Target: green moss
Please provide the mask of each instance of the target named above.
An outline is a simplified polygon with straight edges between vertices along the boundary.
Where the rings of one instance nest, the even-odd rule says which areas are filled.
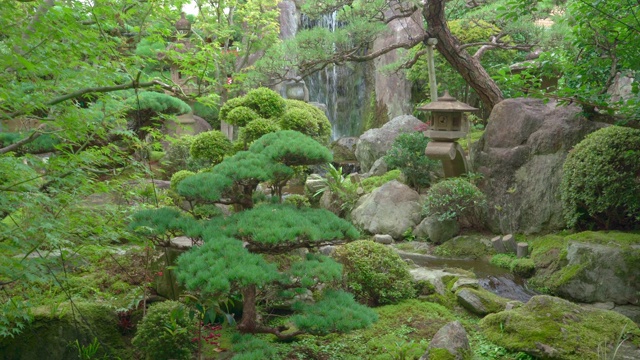
[[[492,264],[499,267],[506,269],[510,269],[511,264],[515,258],[516,257],[512,254],[496,254],[491,257],[490,262]]]
[[[452,354],[446,349],[442,348],[431,348],[433,349],[429,349],[429,359],[432,360],[456,360],[456,357]]]
[[[527,278],[532,276],[535,272],[535,264],[533,260],[528,258],[522,258],[520,259],[514,259],[509,266],[509,270],[514,274]]]
[[[96,339],[100,345],[98,349],[97,357],[105,356],[111,358],[132,359],[131,350],[127,349],[118,327],[118,319],[114,310],[105,305],[74,302],[74,304],[64,303],[54,308],[47,306],[38,307],[33,310],[34,321],[19,335],[13,338],[0,338],[0,352],[5,359],[73,359],[78,358],[77,348],[73,345],[77,339],[81,346],[87,346]]]
[[[466,291],[469,291],[475,295],[481,302],[484,307],[487,311],[487,313],[496,313],[504,310],[508,300],[497,295],[483,288],[474,289],[472,288],[462,288]],[[473,311],[471,308],[467,310]],[[461,291],[461,289],[457,291]]]
[[[568,301],[547,296],[536,296],[521,308],[494,314],[487,315],[479,324],[487,338],[497,344],[513,351],[523,351],[535,356],[542,356],[538,344],[546,344],[559,352],[553,357],[570,360],[587,359],[597,358],[598,346],[615,342],[622,331],[632,337],[639,338],[640,332],[637,325],[623,315],[610,311],[583,308]]]
[[[388,172],[380,176],[373,176],[368,178],[362,179],[361,184],[365,192],[369,193],[374,189],[379,187],[393,180],[399,180],[402,174],[399,169],[395,169]]]
[[[494,252],[491,248],[486,246],[482,241],[482,236],[478,235],[463,235],[450,240],[435,248],[434,253],[436,255],[450,257],[481,259]]]

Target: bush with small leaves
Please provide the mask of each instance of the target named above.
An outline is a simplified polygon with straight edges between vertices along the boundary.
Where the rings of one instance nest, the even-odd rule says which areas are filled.
[[[280,125],[282,129],[285,129],[298,131],[307,135],[312,136],[316,134],[318,130],[318,126],[308,111],[302,109],[294,108],[286,111],[284,115],[280,119]]]
[[[240,140],[247,144],[249,144],[269,133],[273,133],[279,131],[280,127],[277,123],[270,119],[259,118],[252,121],[242,128],[240,132],[239,139]]]
[[[564,164],[561,188],[561,196],[565,217],[569,227],[604,229],[640,229],[640,130],[616,126],[611,126],[599,130],[589,135],[570,152]]]
[[[230,124],[240,126],[240,127],[245,126],[250,122],[259,118],[259,115],[253,110],[245,106],[239,106],[234,108],[227,114],[226,118],[226,122]]]
[[[231,143],[227,137],[221,131],[215,130],[211,131],[205,132],[196,135],[191,146],[190,151],[191,156],[195,159],[204,159],[209,161],[213,164],[221,163],[225,155],[229,153],[232,147]]]
[[[228,100],[224,103],[220,109],[219,114],[220,121],[221,120],[227,122],[227,117],[229,112],[235,108],[241,106],[245,106],[245,104],[244,97],[236,97],[238,98],[233,98]]]
[[[344,266],[345,285],[348,291],[353,293],[358,301],[364,304],[372,306],[392,304],[415,296],[415,290],[407,265],[396,252],[382,244],[367,240],[361,240],[344,245],[335,252],[336,259]]]
[[[284,114],[286,105],[285,101],[279,94],[272,90],[261,86],[260,88],[254,89],[248,92],[244,97],[244,105],[254,110],[263,118],[277,118]]]
[[[324,112],[317,107],[311,104],[298,100],[286,99],[286,113],[294,109],[302,110],[308,113],[315,125],[314,124],[315,133],[303,132],[307,135],[313,137],[314,139],[322,144],[327,145],[330,141],[332,126]]]
[[[172,175],[170,182],[170,185],[171,189],[177,190],[177,187],[180,182],[186,178],[195,174],[194,172],[186,170],[180,170]]]
[[[135,346],[141,350],[146,359],[160,360],[179,359],[187,360],[192,358],[193,353],[197,347],[197,343],[192,340],[197,333],[197,322],[189,316],[189,311],[185,306],[178,302],[174,301],[167,301],[151,305],[148,310],[147,314],[138,325],[137,332],[132,342]]]
[[[401,133],[395,140],[384,159],[390,169],[399,169],[405,176],[408,185],[418,190],[427,187],[431,184],[431,173],[439,166],[439,162],[428,158],[424,153],[426,147],[430,139],[426,137],[421,132]]]
[[[309,200],[306,196],[298,194],[295,194],[285,197],[284,202],[285,204],[289,204],[294,206],[298,208],[309,207],[311,206]]]
[[[438,220],[443,221],[451,219],[457,220],[463,218],[467,220],[473,225],[478,225],[479,217],[486,203],[485,195],[474,185],[465,179],[461,178],[450,178],[439,182],[432,186],[428,191],[425,199],[424,208],[424,213],[428,216],[436,216]]]

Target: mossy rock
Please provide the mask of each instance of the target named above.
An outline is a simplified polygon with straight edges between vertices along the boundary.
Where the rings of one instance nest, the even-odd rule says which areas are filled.
[[[617,345],[621,334],[631,338],[632,342],[640,341],[640,330],[635,323],[622,315],[611,311],[583,307],[562,299],[544,295],[532,297],[523,307],[488,315],[478,323],[485,337],[496,344],[515,352],[521,351],[536,357],[548,359],[562,359],[571,360],[598,359],[598,350],[606,346]]]
[[[533,241],[533,249],[531,257],[536,267],[536,275],[530,279],[530,284],[535,287],[544,291],[577,301],[590,303],[611,301],[619,304],[634,303],[640,300],[640,284],[633,280],[640,277],[640,269],[637,265],[640,261],[640,234],[636,233],[608,232],[593,232],[589,231],[570,235],[564,237],[552,236]]]
[[[77,339],[81,346],[87,346],[97,339],[99,346],[96,358],[110,358],[131,359],[131,349],[127,349],[118,327],[118,318],[113,308],[104,305],[84,303],[74,303],[73,312],[69,303],[58,306],[53,312],[49,306],[44,306],[34,309],[34,321],[13,338],[0,338],[0,354],[3,359],[22,360],[63,359],[75,359],[79,358],[78,350],[75,344]]]
[[[459,304],[466,309],[474,314],[482,316],[492,313],[503,311],[506,305],[509,300],[494,294],[482,288],[465,288],[459,289],[456,293],[456,297]]]
[[[434,250],[434,254],[439,256],[448,257],[482,259],[493,253],[493,249],[485,242],[486,239],[480,235],[462,235],[445,242]]]

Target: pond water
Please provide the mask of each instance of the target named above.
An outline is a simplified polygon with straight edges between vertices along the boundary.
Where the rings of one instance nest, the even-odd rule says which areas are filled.
[[[514,275],[507,270],[493,265],[484,260],[470,259],[456,259],[442,258],[426,255],[407,253],[402,252],[401,257],[410,259],[417,265],[426,268],[434,269],[457,268],[472,271],[478,279],[480,286],[504,298],[526,302],[537,293],[529,289],[527,286],[526,280]]]

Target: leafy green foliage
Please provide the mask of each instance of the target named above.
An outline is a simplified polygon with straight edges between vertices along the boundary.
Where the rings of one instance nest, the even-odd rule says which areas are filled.
[[[355,302],[352,294],[340,291],[333,291],[329,290],[324,295],[322,300],[312,305],[310,305],[300,302],[294,305],[294,309],[302,313],[293,317],[292,322],[300,329],[312,334],[325,335],[332,332],[344,333],[353,330],[368,327],[378,319],[377,314],[367,307]]]
[[[243,97],[238,97],[234,98],[228,99],[220,109],[219,114],[220,119],[223,121],[227,122],[227,117],[230,112],[237,107],[245,106],[245,98]]]
[[[299,208],[306,207],[310,207],[311,205],[309,200],[306,196],[298,194],[293,194],[288,196],[284,199],[284,203],[287,204],[292,205]]]
[[[175,190],[176,190],[179,183],[183,180],[190,176],[195,175],[195,173],[191,171],[185,170],[180,170],[172,175],[170,183],[171,188]]]
[[[135,96],[129,97],[125,100],[125,104],[132,109],[132,117],[135,117],[135,111],[140,110],[150,110],[156,113],[182,115],[191,112],[191,107],[183,101],[179,99],[163,93],[148,91],[144,91],[139,93],[137,97]]]
[[[308,132],[313,134],[318,132],[318,126],[314,120],[310,115],[308,111],[302,109],[294,108],[289,110],[281,116],[280,121],[280,126],[284,129],[288,129],[297,131],[302,132]]]
[[[332,126],[324,112],[317,107],[303,101],[290,99],[285,99],[286,105],[286,113],[282,116],[287,116],[287,113],[295,109],[304,111],[307,113],[304,115],[310,117],[313,124],[310,128],[299,130],[297,130],[313,138],[325,146],[329,142],[332,130]],[[282,125],[283,129],[289,129],[296,130],[294,128]]]
[[[191,340],[197,334],[197,326],[195,318],[189,317],[189,311],[185,306],[178,302],[172,301],[167,301],[151,305],[148,309],[148,313],[138,325],[136,335],[132,341],[133,344],[141,350],[147,359],[156,359],[160,360],[179,359],[187,360],[192,358],[192,354],[195,352],[197,344]]]
[[[252,144],[249,150],[252,152],[263,154],[273,161],[285,164],[289,166],[302,165],[312,165],[326,163],[332,161],[332,156],[330,150],[309,137],[299,132],[291,130],[285,130],[267,134]]]
[[[211,130],[213,131],[204,132],[197,135],[191,144],[190,151],[191,156],[195,159],[204,159],[209,161],[213,164],[220,163],[225,155],[231,150],[231,143],[223,133],[217,130]]]
[[[420,132],[413,132],[400,134],[395,140],[384,159],[390,169],[398,168],[404,174],[408,185],[416,189],[428,187],[431,183],[431,173],[440,165],[439,162],[429,159],[424,153],[426,147],[430,139],[426,137]]]
[[[236,125],[241,127],[245,126],[252,121],[258,119],[260,116],[254,111],[252,109],[245,106],[239,106],[234,108],[226,115],[225,120],[228,124]]]
[[[407,265],[392,249],[373,241],[361,240],[346,245],[336,251],[336,258],[345,266],[345,284],[347,289],[355,294],[357,300],[362,303],[370,305],[377,305],[392,304],[415,296],[415,291]]]
[[[252,90],[247,93],[244,98],[244,105],[254,110],[262,117],[267,119],[280,117],[285,111],[286,104],[283,98],[276,92],[267,88],[261,87]]]
[[[640,218],[640,183],[637,178],[640,173],[640,130],[614,126],[610,126],[599,130],[589,135],[574,148],[567,158],[563,168],[563,176],[561,186],[561,194],[565,216],[568,226],[580,228],[619,229],[637,228]]]
[[[428,190],[424,205],[424,213],[429,216],[435,216],[441,221],[452,219],[457,219],[477,215],[487,203],[484,194],[474,185],[467,180],[462,178],[450,178],[440,181],[434,185]]]
[[[259,119],[254,120],[249,123],[244,127],[240,129],[239,139],[246,144],[250,144],[264,135],[275,132],[281,130],[281,129],[278,123],[271,119],[257,118]]]

